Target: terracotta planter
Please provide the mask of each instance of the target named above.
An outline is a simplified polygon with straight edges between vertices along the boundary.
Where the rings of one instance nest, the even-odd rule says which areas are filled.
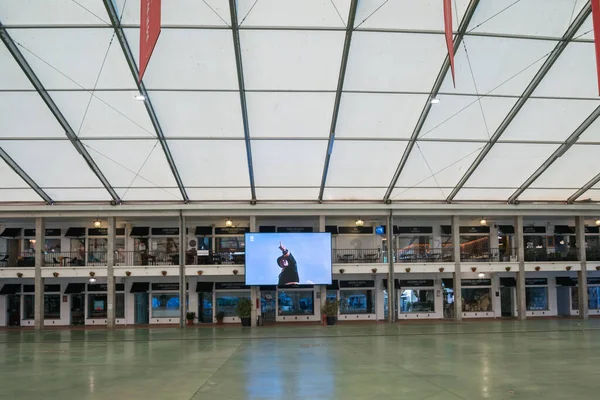
[[[569,271],[573,268],[571,266],[567,266],[566,269],[568,271]]]
[[[59,273],[57,272],[53,272],[53,275],[55,278],[59,276]]]
[[[236,275],[240,272],[236,269],[234,271],[233,269],[233,274]]]
[[[372,273],[376,273],[377,272],[377,268],[372,268]]]
[[[131,271],[127,271],[125,272],[126,276],[131,276]]]
[[[407,268],[404,270],[408,273],[412,272],[411,271],[411,268]]]
[[[600,266],[596,266],[596,270],[599,270],[600,272]]]
[[[444,272],[445,268],[441,267],[439,268],[439,272]]]
[[[345,269],[339,269],[340,274],[343,274],[345,271]]]
[[[24,275],[23,274],[19,272],[16,274],[18,278],[20,278]]]
[[[472,272],[476,272],[477,268],[475,267],[473,267],[471,268]]]
[[[535,271],[540,271],[541,268],[538,266],[536,266],[535,269]]]
[[[197,273],[200,277],[203,273],[203,271],[202,270],[198,270]]]
[[[511,267],[507,266],[506,268],[505,266],[505,269],[507,272],[511,270]]]
[[[163,271],[165,270],[161,271],[162,276],[166,276],[167,275],[167,271]]]

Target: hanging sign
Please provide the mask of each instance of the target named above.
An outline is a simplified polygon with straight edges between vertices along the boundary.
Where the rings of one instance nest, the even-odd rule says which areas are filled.
[[[448,53],[450,64],[452,78],[454,87],[456,87],[455,82],[454,54],[454,50],[452,26],[452,9],[451,0],[443,0],[444,20],[445,36]]]
[[[161,0],[143,0],[139,3],[141,4],[140,23],[140,40],[139,73],[139,82],[141,82],[146,69],[161,31]]]

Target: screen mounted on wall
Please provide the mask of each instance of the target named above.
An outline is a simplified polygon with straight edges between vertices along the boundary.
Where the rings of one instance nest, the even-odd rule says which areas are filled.
[[[286,286],[298,284],[331,284],[331,233],[246,233],[245,238],[245,277],[247,285],[273,285]]]

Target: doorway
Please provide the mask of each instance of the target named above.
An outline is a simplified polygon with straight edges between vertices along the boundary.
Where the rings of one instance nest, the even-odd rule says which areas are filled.
[[[85,321],[85,298],[83,294],[71,294],[71,306],[70,310],[71,314],[71,325],[84,325]]]
[[[148,293],[135,293],[135,307],[134,324],[140,324],[144,325],[149,324],[149,298]]]
[[[7,303],[7,316],[8,326],[20,326],[21,316],[21,295],[17,294],[6,295]]]
[[[563,286],[556,286],[557,302],[557,315],[562,316],[571,316],[571,302],[573,302],[572,308],[576,310],[578,309],[578,292],[577,287]],[[574,295],[572,300],[571,297],[571,291]],[[573,287],[576,290],[572,290]]]
[[[515,317],[514,313],[515,305],[514,303],[515,289],[514,287],[500,287],[501,301],[501,317]]]
[[[212,292],[198,292],[198,323],[213,323],[213,313],[212,296]]]
[[[260,291],[261,301],[261,315],[264,322],[276,322],[276,291]]]

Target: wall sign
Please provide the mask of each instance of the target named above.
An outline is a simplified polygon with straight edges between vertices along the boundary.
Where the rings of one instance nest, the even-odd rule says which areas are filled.
[[[584,229],[585,233],[596,234],[600,233],[600,227],[596,226],[597,227],[591,227],[585,226]]]
[[[491,286],[491,279],[463,279],[461,280],[462,286],[468,287],[473,286]]]
[[[431,234],[434,232],[433,231],[432,227],[420,226],[410,227],[398,226],[396,232],[399,234]]]
[[[219,227],[215,228],[215,234],[218,235],[242,235],[249,232],[249,228],[245,227]]]
[[[195,230],[195,235],[198,236],[211,236],[212,234],[212,227],[210,226],[197,226]]]
[[[490,230],[490,226],[461,226],[459,229],[460,234],[489,234]]]
[[[259,232],[262,233],[273,233],[277,232],[277,227],[275,226],[260,226],[259,228]]]
[[[398,279],[394,279],[394,288],[396,289],[400,289],[400,282]],[[387,290],[388,286],[388,281],[387,279],[383,279],[383,286],[384,290]]]
[[[526,278],[525,280],[525,284],[526,286],[541,285],[546,285],[549,283],[548,282],[547,278]]]
[[[45,229],[45,236],[48,237],[60,237],[61,235],[61,229]],[[24,233],[23,236],[26,237],[35,237],[36,231],[35,229],[24,229]]]
[[[215,290],[249,290],[250,288],[251,287],[246,285],[242,282],[216,282],[215,285]]]
[[[107,236],[108,234],[108,228],[88,228],[88,236]],[[116,237],[117,236],[124,236],[125,232],[125,228],[117,228],[115,232]]]
[[[87,287],[87,291],[90,292],[107,292],[107,285],[106,283],[103,283],[99,284],[88,284]],[[125,290],[125,285],[123,284],[116,283],[115,286],[115,291],[117,292],[121,292]]]
[[[375,284],[374,285],[374,280],[354,280],[346,281],[340,280],[339,283],[339,287],[342,288],[374,288]]]
[[[515,232],[514,226],[510,225],[500,225],[498,226],[499,234],[502,234],[507,235],[514,234]]]
[[[434,285],[434,280],[424,279],[425,280],[420,280],[414,279],[416,280],[400,280],[400,285],[402,288],[409,287],[433,287]]]
[[[152,291],[178,291],[179,289],[179,283],[176,282],[172,283],[165,283],[162,282],[158,283],[152,283],[151,286]]]
[[[450,225],[441,225],[441,229],[442,235],[451,235],[452,233],[452,226]]]
[[[523,227],[523,233],[536,234],[545,234],[546,232],[546,227],[542,226],[527,226]]]
[[[375,232],[374,231],[373,227],[366,227],[364,226],[360,227],[356,226],[353,226],[349,227],[338,227],[338,233],[341,234],[372,234]]]
[[[277,227],[277,232],[280,233],[310,233],[314,231],[313,227]]]
[[[325,228],[325,232],[330,233],[333,235],[337,235],[338,233],[338,227],[336,226],[331,225],[327,225]]]
[[[175,236],[179,235],[179,229],[178,227],[176,228],[151,228],[152,235],[157,236]]]

